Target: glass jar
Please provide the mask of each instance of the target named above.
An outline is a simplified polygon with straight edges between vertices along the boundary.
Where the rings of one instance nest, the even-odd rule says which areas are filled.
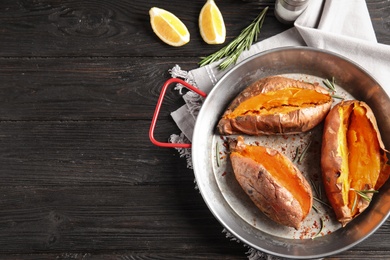
[[[309,0],[276,0],[275,5],[275,15],[278,20],[283,23],[288,24],[292,24],[298,17],[306,8],[309,2]]]

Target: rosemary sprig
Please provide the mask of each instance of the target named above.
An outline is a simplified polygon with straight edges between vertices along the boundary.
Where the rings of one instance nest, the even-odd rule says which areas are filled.
[[[373,193],[377,193],[380,191],[374,190],[360,190],[350,189],[353,190],[361,197],[365,200],[369,202],[371,202],[371,197],[370,197],[366,194]]]
[[[337,99],[344,99],[343,97],[335,94],[334,93],[336,93],[335,80],[335,79],[336,78],[332,77],[331,81],[328,79],[322,81],[323,83],[333,94],[331,96],[332,98]]]
[[[310,141],[307,145],[303,150],[301,154],[299,154],[299,149],[297,146],[295,154],[293,161],[293,163],[295,163],[299,162],[299,163],[303,161],[304,157],[306,154],[308,149],[311,144],[311,139]]]
[[[355,193],[361,197],[368,202],[371,202],[371,197],[370,197],[366,194],[373,193],[377,193],[380,191],[374,190],[356,190],[352,188],[350,190],[357,192]],[[357,202],[357,200],[358,196],[355,196],[355,197],[351,210],[351,212],[354,212]]]
[[[206,65],[223,58],[227,58],[221,62],[218,67],[219,69],[223,70],[231,65],[235,64],[238,58],[243,51],[249,49],[254,41],[257,41],[257,38],[263,23],[265,19],[265,15],[269,7],[266,7],[252,22],[249,26],[242,30],[240,34],[232,41],[227,45],[222,48],[216,52],[208,56],[203,58],[199,63],[200,67]]]
[[[335,79],[336,78],[332,77],[332,81],[329,81],[329,79],[324,80],[323,82],[325,86],[334,92],[336,91],[335,84]]]

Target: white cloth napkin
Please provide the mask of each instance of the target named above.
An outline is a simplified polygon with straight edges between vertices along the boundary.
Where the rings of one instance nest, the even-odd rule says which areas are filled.
[[[279,47],[294,46],[306,46],[329,50],[344,56],[355,62],[368,71],[379,83],[390,97],[390,78],[388,74],[390,70],[390,46],[378,43],[375,34],[367,7],[366,2],[362,0],[311,0],[307,8],[299,18],[294,22],[294,27],[279,34],[264,40],[253,45],[249,50],[242,53],[237,62],[263,51]],[[217,68],[218,62],[186,72],[181,71],[179,67],[175,66],[171,71],[172,77],[181,77],[205,92],[208,93],[218,81],[228,70],[221,71]],[[182,95],[187,104],[170,114],[183,134],[191,141],[196,118],[201,102],[192,92]],[[183,138],[173,135],[170,141],[179,141]]]
[[[240,56],[238,62],[260,52],[279,47],[296,46],[306,46],[324,49],[337,53],[355,62],[368,71],[378,82],[390,97],[390,78],[387,74],[390,70],[390,45],[378,44],[365,0],[311,0],[306,10],[295,22],[293,28],[255,44]],[[181,136],[172,134],[170,142],[181,142],[185,139],[191,140],[197,114],[202,102],[196,94],[189,92],[182,96],[187,104],[170,114],[182,132]],[[207,93],[211,90],[216,83],[228,70],[222,71],[217,68],[218,62],[202,67],[196,68],[188,72],[182,70],[176,65],[171,71],[172,77],[180,77]],[[248,258],[252,260],[257,259],[273,259],[272,257],[250,248]],[[192,167],[191,155],[188,149],[179,149],[180,154],[187,157],[188,167]]]

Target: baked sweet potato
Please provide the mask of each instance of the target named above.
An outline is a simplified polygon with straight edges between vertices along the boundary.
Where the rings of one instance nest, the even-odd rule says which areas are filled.
[[[330,111],[325,120],[321,156],[321,165],[323,181],[327,196],[339,222],[344,226],[367,208],[373,195],[386,181],[389,177],[390,173],[390,166],[387,164],[388,160],[385,148],[380,135],[375,117],[372,111],[368,105],[361,101],[351,100],[339,103]]]
[[[329,111],[332,103],[332,99],[328,91],[317,83],[308,83],[284,77],[276,76],[261,79],[252,84],[245,89],[233,100],[224,113],[217,126],[219,133],[223,135],[240,134],[257,135],[280,134],[287,134],[304,132],[310,130],[321,122]]]
[[[239,136],[236,141],[230,141],[230,158],[235,176],[239,184],[254,203],[263,213],[271,219],[280,224],[298,229],[301,223],[311,210],[312,204],[312,191],[310,186],[298,168],[285,156],[276,150],[261,146],[245,145],[243,137]]]

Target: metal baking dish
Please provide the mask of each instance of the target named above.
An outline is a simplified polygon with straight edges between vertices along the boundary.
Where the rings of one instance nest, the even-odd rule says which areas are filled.
[[[377,230],[386,220],[390,213],[390,182],[386,183],[375,196],[367,210],[343,228],[333,219],[332,210],[318,203],[319,212],[313,211],[300,230],[283,227],[272,222],[259,212],[239,187],[231,171],[226,149],[222,143],[226,140],[215,132],[215,127],[220,117],[228,105],[238,93],[251,83],[261,78],[273,75],[282,75],[312,82],[335,78],[337,93],[347,99],[356,99],[365,101],[372,109],[376,117],[385,146],[390,149],[390,100],[386,93],[372,77],[365,70],[342,56],[322,50],[305,47],[289,47],[264,52],[247,59],[236,66],[220,80],[206,98],[197,118],[192,143],[192,155],[194,172],[199,189],[209,209],[225,228],[241,241],[254,248],[276,256],[294,259],[304,259],[321,258],[342,252],[364,240]],[[288,156],[293,157],[295,151],[304,147],[311,141],[310,151],[304,161],[298,166],[315,187],[321,188],[319,161],[322,128],[319,126],[310,132],[292,136],[246,137],[247,142],[261,143],[279,149]],[[324,223],[322,232],[318,235],[320,219]]]

